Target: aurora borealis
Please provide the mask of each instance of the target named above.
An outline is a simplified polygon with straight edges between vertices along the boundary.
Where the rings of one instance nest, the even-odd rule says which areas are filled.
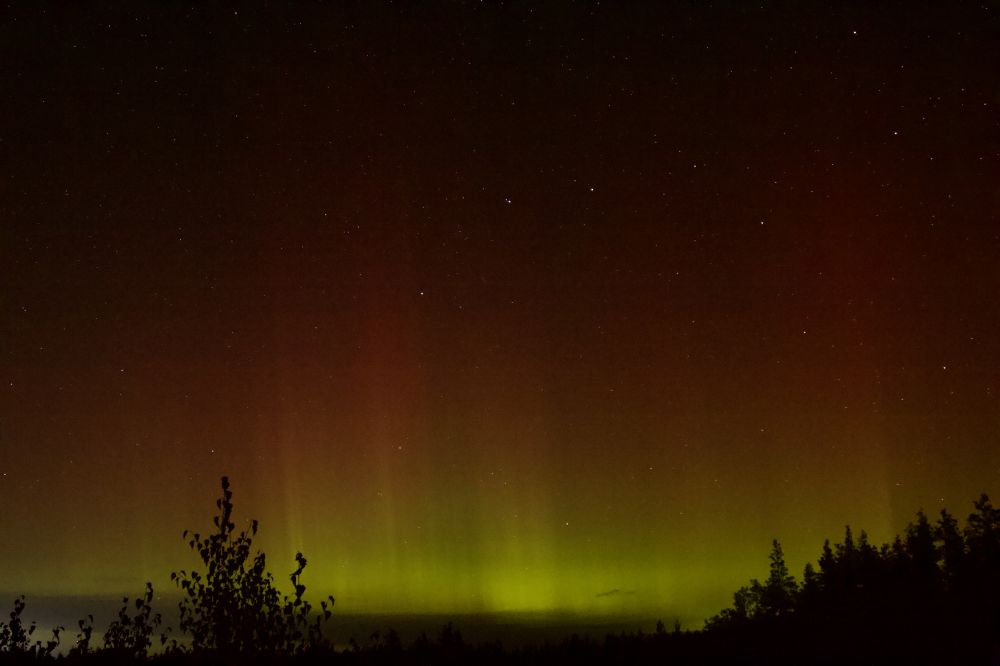
[[[772,537],[780,538],[795,573],[848,523],[882,541],[899,531],[919,508],[965,515],[980,492],[1000,495],[1000,298],[998,9],[987,4],[933,7],[673,3],[406,7],[112,3],[102,8],[19,7],[2,20],[0,134],[0,594],[133,595],[148,580],[169,595],[168,572],[192,565],[180,531],[209,528],[220,475],[233,479],[237,520],[261,519],[261,544],[280,579],[297,549],[307,554],[309,594],[334,594],[343,612],[654,614],[701,619],[728,603],[734,588],[763,571]]]

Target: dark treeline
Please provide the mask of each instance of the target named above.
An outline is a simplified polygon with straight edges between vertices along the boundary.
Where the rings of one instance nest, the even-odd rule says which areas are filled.
[[[933,524],[922,511],[892,543],[875,546],[863,531],[856,537],[848,525],[842,543],[824,545],[816,567],[807,563],[801,585],[788,573],[779,542],[773,542],[769,577],[763,582],[753,580],[734,594],[734,605],[707,621],[706,632],[745,655],[809,657],[811,661],[837,663],[886,663],[896,659],[903,663],[998,663],[1000,643],[1000,512],[984,493],[977,501],[963,528],[945,509]]]
[[[838,664],[1000,664],[1000,513],[983,494],[963,526],[944,509],[934,523],[921,511],[903,533],[888,544],[873,545],[863,530],[857,535],[847,526],[842,543],[824,545],[816,567],[807,563],[801,583],[789,572],[778,540],[772,543],[769,576],[763,581],[755,579],[734,594],[733,605],[708,620],[704,630],[683,632],[678,624],[669,632],[661,621],[654,631],[594,637],[573,635],[560,642],[510,650],[498,642],[473,645],[464,641],[460,630],[449,623],[433,638],[423,635],[408,645],[391,629],[336,648],[323,633],[332,616],[332,596],[316,610],[305,600],[302,576],[307,560],[299,553],[290,580],[294,594],[281,596],[267,568],[265,555],[251,549],[258,523],[237,534],[232,518],[232,493],[225,477],[210,535],[184,532],[188,544],[204,566],[203,571],[177,571],[170,575],[181,592],[179,634],[162,626],[160,615],[152,612],[152,584],[134,600],[125,599],[116,619],[104,630],[102,645],[93,645],[93,616],[80,620],[72,643],[61,645],[66,628],[54,627],[50,637],[37,638],[35,624],[24,622],[25,597],[17,598],[7,621],[0,622],[0,662],[179,663],[337,663],[360,666],[438,664],[623,664],[646,663],[689,664],[725,663]]]

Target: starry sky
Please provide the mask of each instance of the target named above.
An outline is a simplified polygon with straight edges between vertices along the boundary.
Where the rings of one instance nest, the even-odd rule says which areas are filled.
[[[237,520],[261,519],[260,540],[280,581],[300,548],[310,560],[303,582],[353,612],[570,612],[594,615],[670,610],[702,618],[727,605],[736,586],[765,573],[771,538],[780,538],[795,572],[848,523],[879,541],[891,538],[921,508],[966,514],[981,491],[1000,496],[1000,126],[1000,10],[993,3],[610,3],[339,4],[324,6],[121,3],[98,7],[27,5],[6,9],[0,33],[0,592],[51,595],[135,595],[146,580],[169,593],[168,572],[196,564],[180,535],[185,528],[209,530],[220,475],[232,478]]]

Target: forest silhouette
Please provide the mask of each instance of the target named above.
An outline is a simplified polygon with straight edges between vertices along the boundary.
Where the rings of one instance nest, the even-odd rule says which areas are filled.
[[[346,646],[335,646],[326,631],[334,620],[332,595],[315,608],[306,598],[303,576],[307,561],[300,552],[295,557],[295,569],[289,576],[293,594],[281,594],[268,568],[265,554],[252,548],[259,523],[251,521],[247,530],[235,531],[231,483],[223,476],[211,533],[183,532],[184,538],[204,569],[174,571],[170,576],[181,595],[177,633],[153,611],[153,584],[131,601],[126,596],[116,617],[104,631],[101,646],[94,645],[94,616],[79,620],[74,641],[64,646],[65,627],[52,627],[50,638],[38,638],[37,623],[25,621],[26,597],[17,596],[7,620],[0,623],[0,663],[74,662],[111,663],[269,663],[278,662],[366,664],[629,664],[633,663],[1000,664],[1000,512],[983,493],[963,526],[946,509],[932,522],[923,511],[890,543],[874,546],[863,530],[856,536],[848,525],[841,543],[824,542],[817,566],[807,563],[800,583],[789,571],[778,539],[772,542],[767,579],[754,579],[734,593],[732,605],[707,620],[703,630],[683,630],[677,622],[670,632],[661,620],[650,634],[640,631],[595,637],[572,635],[557,643],[507,649],[500,642],[469,644],[449,621],[433,639],[424,634],[406,645],[396,631],[374,632],[363,643],[352,637]]]

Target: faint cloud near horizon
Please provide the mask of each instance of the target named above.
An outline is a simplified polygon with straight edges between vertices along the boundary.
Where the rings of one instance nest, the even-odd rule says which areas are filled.
[[[598,598],[604,598],[625,595],[634,595],[638,593],[634,590],[623,590],[617,588],[606,591],[597,593],[595,596]]]

